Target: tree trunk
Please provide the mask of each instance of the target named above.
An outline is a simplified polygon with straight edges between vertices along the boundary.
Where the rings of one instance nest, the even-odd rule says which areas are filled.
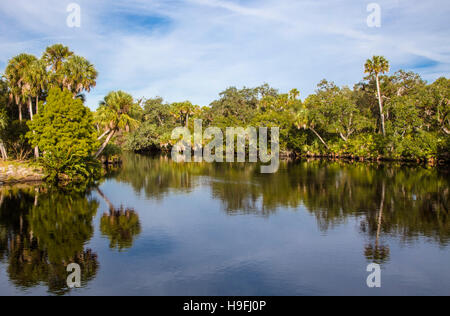
[[[314,128],[310,127],[309,129],[317,136],[326,148],[328,151],[329,149],[329,148],[325,141],[323,139],[317,132]]]
[[[8,158],[6,149],[2,141],[0,139],[0,153],[3,160],[7,160]]]
[[[33,113],[32,100],[30,96],[28,99],[28,104],[29,108],[30,116],[31,121],[33,121]],[[39,157],[39,149],[37,145],[34,149],[34,154],[36,159],[40,158]],[[33,130],[33,134],[35,133]]]
[[[104,150],[108,144],[110,140],[111,140],[115,133],[115,130],[113,130],[108,136],[107,138],[93,158],[98,159],[101,154]]]
[[[98,141],[102,139],[109,133],[110,133],[111,130],[108,130],[97,139]]]
[[[20,102],[19,97],[17,95],[13,98],[15,98],[15,101],[19,111],[19,120],[21,123],[23,118],[22,113],[22,106]]]
[[[31,122],[33,119],[33,114],[32,101],[31,97],[28,97],[28,104],[30,116]]]
[[[342,133],[340,133],[340,137],[346,142],[348,141],[348,137],[347,139]]]
[[[376,76],[376,79],[377,87],[379,106],[381,123],[381,127],[383,136],[386,136],[385,125],[385,120],[383,108],[383,104],[381,92],[379,77],[378,73]]]
[[[113,212],[115,209],[113,204],[112,203],[101,190],[97,187],[96,190],[98,194],[102,197],[108,206],[110,210],[110,212]]]

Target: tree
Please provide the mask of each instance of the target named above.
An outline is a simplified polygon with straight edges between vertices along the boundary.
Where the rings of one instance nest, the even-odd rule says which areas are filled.
[[[96,86],[96,79],[98,74],[94,66],[89,61],[82,57],[74,55],[69,58],[63,65],[61,70],[62,74],[62,83],[63,87],[68,89],[72,93],[74,98],[79,94],[85,91],[90,92],[91,89]]]
[[[384,137],[386,135],[385,124],[385,118],[383,110],[383,102],[380,85],[379,75],[389,72],[390,68],[389,63],[384,57],[380,56],[374,56],[371,60],[367,60],[365,67],[365,72],[375,77],[377,86],[377,90],[379,106],[380,113],[381,129]]]
[[[67,47],[61,44],[56,44],[46,48],[46,50],[43,55],[42,58],[46,64],[50,67],[53,73],[55,73],[61,70],[64,61],[68,58],[74,55],[74,53]]]
[[[0,154],[3,160],[7,160],[8,158],[7,152],[1,137],[1,132],[6,128],[7,124],[7,117],[6,112],[2,109],[0,107]]]
[[[43,157],[42,161],[49,175],[55,180],[65,177],[71,179],[88,179],[95,175],[95,167],[91,160],[92,154],[97,146],[96,133],[93,122],[93,116],[89,109],[83,105],[82,100],[74,99],[69,91],[62,91],[58,88],[52,88],[49,93],[46,104],[34,120],[28,122],[31,132],[26,135],[33,146],[39,146],[43,153]]]
[[[188,101],[184,101],[186,102],[177,103],[173,103],[171,106],[171,112],[174,118],[186,127],[190,126],[189,125],[189,121],[190,117],[195,115],[195,114],[199,112],[199,107],[194,105],[190,102]]]
[[[325,147],[328,151],[329,147],[328,145],[325,141],[322,136],[318,133],[316,129],[316,125],[317,121],[319,121],[323,119],[321,114],[316,112],[316,113],[313,112],[306,109],[301,109],[297,114],[296,120],[295,123],[298,129],[303,129],[307,130],[308,129],[312,131]]]
[[[38,112],[39,104],[39,98],[47,88],[47,77],[48,77],[46,69],[45,64],[42,60],[36,60],[31,63],[26,71],[24,78],[27,94],[27,99],[29,110],[30,115],[30,119],[33,120],[33,110],[32,99],[34,96],[36,103],[36,113]],[[40,158],[39,157],[39,148],[36,146],[34,150],[36,159]]]
[[[42,60],[35,60],[30,66],[25,76],[25,81],[27,85],[28,89],[29,97],[35,97],[36,113],[39,111],[38,107],[40,98],[48,88],[48,75],[45,62]],[[32,108],[30,108],[30,115],[32,120],[33,113]]]
[[[316,126],[325,131],[331,134],[335,133],[343,140],[347,142],[351,136],[362,130],[363,128],[368,126],[367,120],[361,114],[358,108],[354,96],[354,92],[347,87],[341,88],[337,87],[334,83],[323,80],[319,83],[317,93],[309,97],[304,105],[311,111],[310,115],[315,117]]]
[[[27,81],[28,73],[30,70],[32,64],[38,60],[35,56],[26,54],[20,54],[9,61],[5,72],[5,76],[7,80],[11,93],[11,97],[14,99],[19,110],[19,120],[22,121],[23,119],[22,110],[22,106],[25,101],[30,97],[31,91],[31,87]]]
[[[150,122],[156,124],[160,127],[168,125],[173,125],[174,121],[173,116],[171,112],[170,105],[164,103],[164,99],[157,97],[159,98],[149,99],[144,102],[144,111],[143,120],[146,122]]]
[[[218,100],[211,102],[211,110],[214,114],[214,120],[212,124],[217,127],[224,128],[228,126],[247,126],[253,119],[258,109],[259,101],[265,97],[270,97],[268,96],[276,97],[279,92],[266,84],[262,86],[254,88],[248,88],[238,89],[235,87],[231,87],[220,93],[220,97]]]
[[[442,131],[446,135],[450,135],[450,79],[445,78],[441,77],[428,87],[428,94],[430,98],[430,108],[426,113],[430,118],[431,123],[433,128],[439,131]]]
[[[7,160],[8,156],[4,143],[2,139],[3,131],[5,131],[8,125],[8,119],[7,110],[6,106],[8,102],[8,88],[6,82],[0,78],[0,156],[3,160]]]
[[[135,103],[132,96],[122,91],[117,91],[115,92],[110,92],[100,104],[100,106],[96,114],[96,121],[106,130],[104,134],[107,138],[98,150],[94,157],[97,159],[101,154],[116,133],[121,130],[129,131],[131,129],[136,128],[140,123],[133,117],[138,111],[139,106]]]

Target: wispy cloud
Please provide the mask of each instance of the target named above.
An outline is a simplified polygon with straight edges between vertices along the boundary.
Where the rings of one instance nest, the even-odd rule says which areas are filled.
[[[378,1],[382,9],[382,27],[378,29],[367,28],[367,3],[356,0],[324,0],[320,1],[280,0],[123,0],[112,1],[104,0],[43,0],[37,1],[17,0],[0,2],[0,70],[9,58],[23,51],[39,54],[51,43],[62,42],[88,58],[96,65],[100,73],[97,87],[88,97],[88,104],[95,109],[97,103],[109,90],[124,89],[138,97],[162,96],[169,101],[189,99],[200,105],[208,105],[226,86],[254,86],[266,82],[284,91],[295,87],[300,89],[304,97],[313,91],[318,81],[325,77],[342,85],[351,85],[363,77],[362,66],[366,58],[380,53],[391,60],[394,70],[401,67],[419,71],[429,81],[441,76],[448,76],[450,71],[450,29],[447,20],[450,13],[449,1],[387,0]],[[82,9],[82,26],[79,30],[66,27],[67,5],[72,2],[78,2]]]

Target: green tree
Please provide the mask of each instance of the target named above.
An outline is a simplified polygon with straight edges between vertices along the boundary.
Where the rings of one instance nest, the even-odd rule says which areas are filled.
[[[432,84],[428,86],[429,107],[425,109],[425,112],[431,121],[431,127],[436,129],[437,131],[445,133],[445,135],[450,135],[450,79],[445,78],[441,77]]]
[[[83,105],[82,100],[74,99],[69,91],[62,91],[58,88],[52,88],[49,93],[46,104],[34,120],[29,122],[30,131],[27,135],[33,146],[39,146],[43,153],[43,163],[52,179],[60,179],[61,177],[87,179],[93,176],[95,168],[91,160],[91,156],[97,145],[96,134],[93,122],[93,116],[89,109]]]
[[[33,120],[34,113],[33,112],[33,107],[32,98],[35,98],[36,109],[36,113],[38,112],[39,104],[39,98],[47,87],[47,77],[48,77],[46,69],[45,64],[42,60],[35,60],[29,67],[26,72],[25,77],[25,81],[27,93],[27,100],[29,109],[30,119]],[[34,149],[36,159],[40,158],[39,157],[39,148],[36,146]]]
[[[107,135],[106,139],[100,147],[94,157],[97,159],[117,132],[123,130],[128,131],[139,126],[139,121],[134,118],[134,117],[139,110],[139,106],[134,101],[132,96],[122,91],[117,91],[115,92],[110,92],[100,104],[100,106],[96,114],[96,120],[98,124],[102,126],[105,132],[100,139]]]
[[[7,160],[8,159],[8,155],[4,144],[1,136],[4,129],[6,129],[7,123],[8,117],[7,119],[6,111],[0,108],[0,154],[3,160]]]
[[[62,82],[63,87],[67,89],[72,92],[74,97],[83,92],[84,91],[90,92],[91,89],[96,86],[96,80],[98,73],[93,65],[89,61],[82,57],[74,55],[74,56],[69,57],[62,67],[61,72],[63,77]]]
[[[365,67],[365,72],[375,77],[376,82],[377,86],[377,92],[379,105],[380,115],[381,129],[384,136],[386,135],[385,124],[385,118],[383,108],[383,100],[381,92],[379,75],[384,73],[389,72],[390,68],[389,62],[385,58],[381,56],[374,56],[371,60],[367,60]]]
[[[43,55],[42,58],[45,62],[51,69],[53,73],[55,73],[62,69],[63,63],[66,60],[70,57],[74,55],[74,53],[67,47],[61,44],[56,44],[46,48],[46,50]]]
[[[193,116],[199,112],[199,107],[194,105],[190,102],[188,101],[184,101],[186,102],[175,103],[171,104],[171,113],[178,123],[179,122],[186,127],[189,127],[189,119]]]
[[[30,70],[32,64],[38,60],[35,56],[27,54],[20,54],[9,61],[5,71],[5,76],[7,80],[11,93],[12,97],[15,101],[19,111],[19,120],[22,121],[23,120],[22,107],[24,103],[28,101],[31,97],[31,86],[27,80],[28,74]],[[30,115],[32,115],[32,110],[30,106]]]
[[[28,89],[29,97],[28,101],[30,106],[31,102],[31,98],[35,97],[36,113],[39,111],[38,107],[41,95],[42,97],[48,88],[48,74],[46,68],[45,62],[42,60],[35,60],[30,66],[25,76],[25,81],[27,85]],[[32,107],[30,107],[30,118],[33,119],[33,114]]]

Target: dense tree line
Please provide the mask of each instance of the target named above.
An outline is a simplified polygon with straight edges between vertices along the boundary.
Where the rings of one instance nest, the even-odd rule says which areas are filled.
[[[366,62],[365,69],[367,76],[353,87],[340,87],[326,80],[320,82],[315,93],[302,100],[296,88],[284,94],[266,84],[260,87],[239,89],[232,87],[220,93],[219,98],[208,106],[200,107],[188,101],[167,104],[162,98],[138,99],[123,91],[111,91],[93,114],[84,104],[84,94],[96,86],[97,70],[86,58],[75,55],[68,47],[57,44],[47,48],[40,59],[32,55],[22,54],[10,59],[0,82],[0,154],[2,159],[27,159],[33,156],[40,161],[53,178],[85,178],[95,173],[95,164],[100,158],[105,159],[118,154],[124,149],[140,153],[170,150],[176,141],[170,138],[174,128],[184,126],[193,130],[195,119],[202,119],[204,128],[214,126],[224,130],[228,127],[280,127],[280,148],[285,156],[327,156],[363,159],[385,159],[430,161],[449,160],[450,136],[450,80],[443,77],[430,84],[425,81],[416,73],[401,71],[389,76],[389,63],[385,58],[376,56]]]
[[[176,126],[184,125],[193,130],[193,119],[202,119],[205,127],[214,126],[224,129],[228,127],[280,127],[280,143],[282,151],[287,155],[350,157],[361,159],[398,159],[432,161],[439,159],[449,160],[450,136],[450,79],[441,78],[428,85],[419,75],[412,72],[399,71],[390,76],[386,74],[389,70],[389,63],[382,57],[376,56],[365,64],[367,76],[352,88],[336,86],[333,82],[323,80],[318,85],[316,93],[307,97],[303,102],[300,98],[300,92],[295,89],[284,95],[267,85],[251,89],[249,88],[239,89],[232,87],[220,93],[220,98],[206,107],[195,106],[188,102],[167,104],[160,98],[145,100],[140,127],[128,137],[127,148],[139,152],[170,149],[171,144],[170,133]]]

